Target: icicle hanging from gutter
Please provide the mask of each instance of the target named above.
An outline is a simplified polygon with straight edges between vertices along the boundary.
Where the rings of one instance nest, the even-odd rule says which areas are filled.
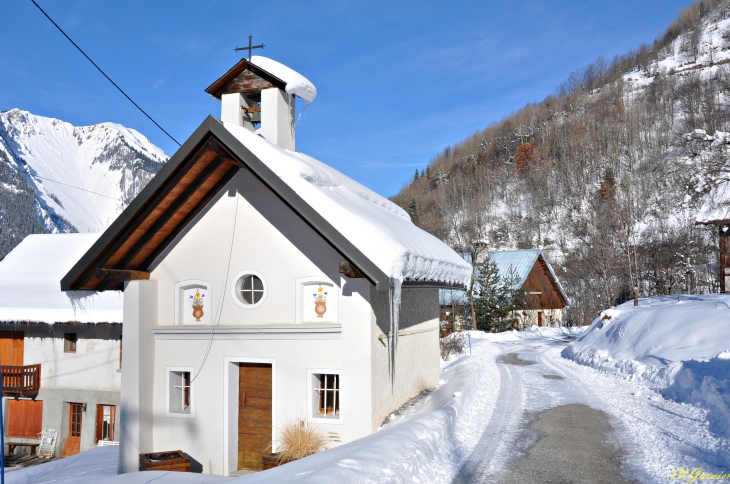
[[[390,332],[389,337],[390,341],[389,348],[390,355],[391,383],[394,384],[395,376],[395,360],[398,340],[399,324],[399,318],[402,290],[402,279],[398,278],[391,278],[390,281],[389,293],[390,319]]]

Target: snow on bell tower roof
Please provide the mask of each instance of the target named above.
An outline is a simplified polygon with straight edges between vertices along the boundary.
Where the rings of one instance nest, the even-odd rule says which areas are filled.
[[[274,60],[261,56],[253,56],[250,60],[243,58],[204,91],[219,99],[223,94],[240,93],[252,100],[257,102],[261,100],[261,90],[276,87],[300,98],[308,104],[313,101],[317,94],[317,89],[308,79],[292,69]]]

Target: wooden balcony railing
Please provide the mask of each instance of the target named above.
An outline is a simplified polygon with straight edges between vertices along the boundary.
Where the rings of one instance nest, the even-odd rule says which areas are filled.
[[[1,366],[2,378],[3,396],[10,396],[17,395],[24,396],[37,394],[40,388],[41,376],[41,364],[22,366]]]

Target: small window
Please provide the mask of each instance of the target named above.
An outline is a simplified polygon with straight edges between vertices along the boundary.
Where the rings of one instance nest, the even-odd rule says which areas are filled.
[[[194,418],[194,401],[192,380],[193,368],[188,367],[174,368],[167,367],[166,416],[170,417],[187,418]]]
[[[324,373],[313,369],[310,373],[310,400],[311,404],[310,411],[310,418],[316,421],[320,420],[335,423],[340,420],[340,373],[335,371]]]
[[[77,349],[77,333],[65,333],[64,336],[64,352],[69,353],[76,353]]]
[[[266,283],[262,275],[256,271],[252,270],[240,271],[234,278],[231,287],[236,304],[245,309],[252,309],[262,305],[266,297],[267,289]]]

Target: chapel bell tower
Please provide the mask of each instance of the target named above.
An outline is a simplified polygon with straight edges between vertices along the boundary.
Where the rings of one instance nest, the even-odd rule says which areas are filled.
[[[233,123],[244,127],[258,134],[282,148],[295,151],[295,95],[286,91],[287,82],[256,65],[257,58],[255,55],[252,60],[243,58],[204,91],[221,100],[221,121],[228,123]],[[270,59],[261,58],[263,63],[288,70],[288,68]]]

